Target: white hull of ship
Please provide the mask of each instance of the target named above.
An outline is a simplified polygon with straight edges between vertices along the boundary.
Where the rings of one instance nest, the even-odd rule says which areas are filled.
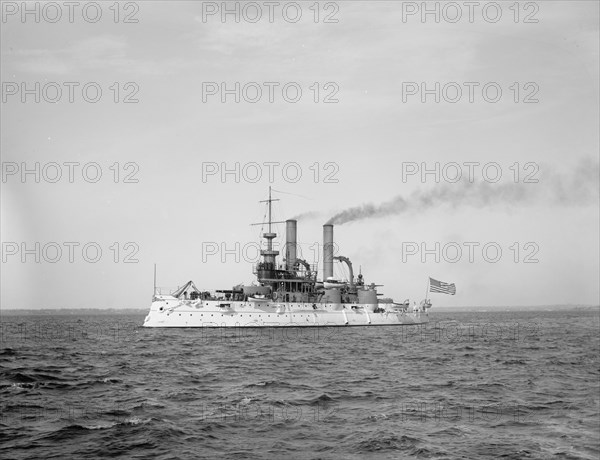
[[[394,310],[394,304],[363,305],[359,304],[322,304],[263,301],[256,302],[250,301],[204,300],[182,300],[168,296],[162,296],[153,302],[150,311],[144,322],[143,327],[320,327],[343,326],[383,326],[423,324],[429,322],[427,311],[402,312]]]

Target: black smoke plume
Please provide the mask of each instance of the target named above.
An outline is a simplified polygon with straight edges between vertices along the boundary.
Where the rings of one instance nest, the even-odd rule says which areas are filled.
[[[579,162],[573,170],[567,173],[541,168],[538,183],[508,182],[493,183],[481,181],[471,183],[467,180],[451,183],[436,184],[424,190],[418,190],[405,197],[400,195],[388,201],[378,204],[364,204],[348,208],[336,214],[328,220],[327,224],[339,225],[360,220],[398,215],[410,211],[425,211],[435,207],[446,206],[453,208],[472,207],[476,208],[505,206],[512,207],[523,205],[544,204],[550,206],[571,206],[586,205],[599,202],[599,162],[594,159],[588,158]]]

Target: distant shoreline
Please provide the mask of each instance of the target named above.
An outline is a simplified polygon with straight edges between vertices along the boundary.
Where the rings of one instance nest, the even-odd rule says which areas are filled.
[[[47,308],[45,309],[0,309],[0,316],[22,316],[45,315],[63,316],[72,315],[131,315],[136,314],[143,315],[148,312],[148,308],[124,308],[120,309],[114,308],[69,308],[51,309]],[[456,312],[495,312],[518,311],[548,311],[581,310],[585,311],[594,310],[600,311],[600,306],[596,305],[550,305],[528,306],[480,306],[462,307],[458,306],[448,307],[434,307],[429,311],[433,316],[435,313]]]
[[[121,309],[109,308],[105,309],[97,308],[61,308],[59,309],[5,309],[0,310],[0,316],[15,316],[50,315],[91,315],[118,315],[141,314],[147,314],[148,309],[139,309],[127,308]]]

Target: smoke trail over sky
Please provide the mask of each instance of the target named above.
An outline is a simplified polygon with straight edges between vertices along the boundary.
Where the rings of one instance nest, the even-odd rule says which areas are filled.
[[[406,197],[400,196],[379,204],[365,204],[348,208],[334,215],[327,223],[338,225],[360,220],[397,215],[413,210],[424,211],[435,207],[448,206],[455,208],[471,207],[479,208],[505,205],[511,207],[522,205],[542,204],[550,206],[575,206],[599,203],[599,162],[589,157],[578,163],[569,173],[555,172],[547,168],[541,168],[539,183],[505,182],[492,183],[483,181],[470,183],[466,180],[460,182],[437,184],[424,190],[419,190]]]
[[[316,211],[306,211],[308,212],[300,213],[290,218],[296,220],[310,219],[318,217],[320,213]]]

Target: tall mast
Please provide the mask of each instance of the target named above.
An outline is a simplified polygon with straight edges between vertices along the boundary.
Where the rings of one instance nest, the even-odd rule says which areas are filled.
[[[280,222],[272,222],[272,202],[280,200],[276,199],[272,199],[272,190],[270,185],[269,188],[269,195],[267,200],[262,200],[261,203],[267,203],[268,207],[268,228],[267,232],[263,233],[262,237],[267,241],[267,250],[261,250],[261,256],[263,256],[265,263],[270,265],[274,270],[276,263],[276,257],[280,252],[273,250],[273,239],[278,235],[272,231],[272,223],[282,223]],[[254,225],[264,225],[264,222],[260,224],[251,224]]]
[[[268,207],[268,232],[271,233],[272,210],[272,205],[271,190],[271,186],[269,186],[269,190]]]

